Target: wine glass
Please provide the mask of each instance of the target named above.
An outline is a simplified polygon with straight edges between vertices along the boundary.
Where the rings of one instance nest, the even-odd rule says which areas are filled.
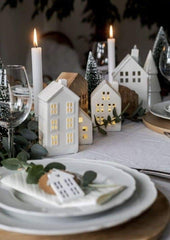
[[[98,67],[99,73],[101,76],[102,80],[105,79],[107,80],[108,76],[108,64],[107,43],[106,41],[102,41],[100,42],[95,42],[93,45],[92,52],[95,59]]]
[[[13,136],[14,128],[21,124],[27,117],[31,109],[32,101],[31,94],[31,90],[28,79],[26,71],[24,66],[18,65],[8,65],[1,71],[0,84],[0,126],[5,128],[8,129],[8,156],[10,157],[14,157],[14,153]]]
[[[159,61],[159,68],[162,75],[169,81],[170,81],[170,47],[169,45],[165,45],[162,50]]]

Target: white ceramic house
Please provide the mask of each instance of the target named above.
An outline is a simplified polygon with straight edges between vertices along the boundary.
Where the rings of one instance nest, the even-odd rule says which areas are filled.
[[[78,150],[79,141],[78,136],[78,117],[79,101],[79,97],[69,89],[67,87],[67,80],[61,78],[58,82],[54,81],[49,84],[44,90],[42,90],[38,97],[39,97],[39,130],[40,142],[48,151],[49,155],[54,155],[72,153],[76,153]]]
[[[111,125],[107,126],[106,130],[104,127],[103,125],[103,128],[107,131],[120,131],[121,129],[121,122],[117,123],[114,122],[114,120],[113,113],[112,115],[113,108],[117,108],[116,109],[118,116],[121,112],[121,97],[119,93],[114,89],[113,88],[110,83],[109,83],[105,80],[103,80],[95,89],[92,93],[91,96],[91,111],[92,121],[95,126],[95,120],[94,115],[99,124],[103,124],[103,120],[106,119],[107,119],[108,115],[110,115],[113,122]]]
[[[139,60],[139,52],[135,45],[131,52],[131,55],[128,54],[120,63],[114,70],[113,75],[113,81],[118,81],[120,84],[129,88],[137,93],[139,97],[139,103],[142,99],[143,103],[143,107],[147,107],[148,97],[148,75],[144,69],[140,66],[138,62]]]
[[[150,50],[147,56],[144,66],[144,70],[148,73],[149,77],[148,82],[148,105],[149,107],[159,102],[161,102],[161,98],[160,93],[161,90],[157,74],[158,74],[158,72],[152,53],[152,51]]]
[[[92,144],[93,142],[93,130],[92,121],[88,114],[80,108],[79,109],[79,144]]]

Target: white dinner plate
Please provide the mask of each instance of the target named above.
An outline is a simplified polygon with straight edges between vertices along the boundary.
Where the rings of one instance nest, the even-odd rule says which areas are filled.
[[[158,103],[153,105],[152,107],[151,105],[150,111],[153,115],[158,116],[158,117],[170,120],[170,112],[169,112],[164,109],[168,108],[166,107],[170,105],[170,101],[166,101],[164,102]]]
[[[66,167],[67,171],[75,172],[82,175],[85,171],[92,170],[97,173],[97,177],[94,183],[105,183],[106,180],[111,184],[126,186],[126,189],[119,193],[106,203],[102,205],[94,204],[96,205],[91,205],[77,206],[76,199],[74,206],[64,208],[55,206],[36,199],[30,196],[23,193],[19,192],[14,189],[10,188],[6,188],[6,185],[2,184],[0,186],[0,207],[7,210],[12,211],[16,214],[18,213],[23,214],[38,216],[47,216],[51,217],[58,216],[62,217],[75,216],[80,216],[97,213],[104,211],[117,206],[124,202],[132,196],[136,188],[136,184],[134,178],[130,175],[119,169],[98,163],[84,161],[80,161],[68,159],[63,159],[62,162]],[[38,164],[42,164],[45,166],[49,163],[55,161],[52,159],[45,159],[47,160],[30,161]],[[88,199],[88,194],[84,198]],[[33,188],[32,192],[34,193],[35,189]],[[19,181],[16,179],[16,183]],[[9,174],[8,172],[5,174]],[[15,182],[14,187],[15,189]]]
[[[116,167],[123,170],[128,173],[132,175],[135,179],[137,188],[135,192],[131,198],[123,204],[117,207],[101,213],[82,217],[55,218],[43,217],[36,217],[28,216],[26,217],[22,214],[17,214],[15,218],[9,214],[11,213],[4,210],[0,212],[0,228],[9,231],[19,232],[21,233],[39,235],[62,235],[80,233],[94,231],[119,225],[128,221],[133,218],[138,216],[151,206],[154,202],[157,196],[157,191],[153,183],[148,176],[137,171],[116,163],[113,163],[96,160],[85,160],[81,159],[81,161],[91,162],[96,163],[106,164],[111,167]]]

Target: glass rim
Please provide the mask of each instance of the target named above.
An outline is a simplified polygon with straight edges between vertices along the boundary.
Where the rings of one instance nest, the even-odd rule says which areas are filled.
[[[24,69],[26,68],[22,65],[6,65],[6,68],[17,69]]]

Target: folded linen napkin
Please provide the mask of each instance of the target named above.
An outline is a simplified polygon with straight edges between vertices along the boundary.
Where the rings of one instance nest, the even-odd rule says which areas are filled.
[[[39,188],[38,184],[27,184],[26,181],[27,174],[25,171],[21,170],[22,171],[18,171],[11,175],[6,176],[1,179],[1,183],[5,185],[23,193],[31,196],[37,199],[61,208],[70,207],[78,207],[90,205],[103,204],[114,196],[122,191],[127,187],[119,185],[114,185],[109,180],[104,184],[109,184],[110,186],[106,188],[97,188],[93,191],[90,192],[86,195],[82,197],[76,199],[72,201],[62,203],[58,200],[57,196],[48,194],[43,191],[43,190]]]

